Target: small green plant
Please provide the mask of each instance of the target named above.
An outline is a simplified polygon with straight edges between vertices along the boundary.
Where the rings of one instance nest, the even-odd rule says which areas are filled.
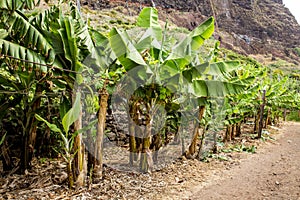
[[[300,57],[300,47],[296,47],[295,49],[294,47],[294,50],[299,57]]]
[[[64,152],[59,152],[67,163],[67,167],[69,182],[69,187],[72,188],[74,183],[74,180],[72,170],[72,162],[77,152],[77,150],[75,150],[75,152],[72,151],[75,137],[78,133],[76,132],[71,135],[69,135],[69,129],[72,124],[77,120],[80,114],[80,100],[81,96],[80,93],[77,93],[75,101],[73,107],[66,113],[62,119],[62,122],[63,130],[59,128],[54,124],[52,124],[47,121],[37,114],[35,114],[35,118],[40,121],[44,122],[53,132],[59,133],[63,141],[63,146]]]
[[[255,145],[247,146],[243,145],[245,144],[238,144],[236,145],[232,145],[227,148],[222,149],[221,152],[227,153],[234,152],[242,152],[255,153],[256,151],[256,147]]]
[[[299,111],[294,111],[290,112],[291,113],[287,116],[287,120],[290,121],[298,121],[299,123],[300,120]]]
[[[199,159],[203,162],[209,162],[209,159],[208,158],[216,159],[222,161],[228,161],[231,159],[227,157],[228,156],[217,154],[215,154],[210,151],[205,151],[207,152],[204,152],[201,159]]]
[[[268,140],[274,140],[272,141],[276,140],[274,138],[270,136],[270,134],[267,130],[263,130],[262,133],[262,137],[260,139],[264,142]]]
[[[43,158],[45,157],[39,159],[39,163],[43,164],[46,163],[47,159],[48,158]]]

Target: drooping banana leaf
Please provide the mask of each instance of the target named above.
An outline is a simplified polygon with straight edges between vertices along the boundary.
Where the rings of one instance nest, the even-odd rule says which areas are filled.
[[[39,54],[33,51],[32,50],[11,42],[1,39],[0,40],[0,53],[4,55],[9,56],[13,58],[16,58],[25,64],[25,66],[34,67],[41,69],[43,72],[47,72],[47,67],[44,65],[49,64],[46,60],[46,58]]]
[[[199,49],[206,39],[209,39],[212,35],[214,31],[214,18],[212,17],[200,25],[190,33],[186,36],[186,38],[177,44],[172,50],[172,52],[167,59],[168,60],[178,60],[176,59],[184,60],[188,64],[191,60],[192,56],[195,51]]]
[[[146,64],[141,55],[136,49],[129,38],[126,32],[121,32],[117,29],[115,28],[110,32],[109,37],[110,45],[116,56],[120,62],[125,68],[128,71],[133,68],[139,65],[146,65]]]
[[[9,31],[12,38],[18,38],[18,41],[15,42],[20,44],[26,48],[30,49],[37,52],[47,59],[48,63],[52,63],[54,60],[55,54],[52,47],[49,43],[47,39],[44,37],[40,31],[35,28],[21,12],[17,10],[13,14],[14,21],[13,22],[11,27]]]
[[[192,93],[197,97],[224,97],[227,95],[231,95],[238,94],[244,91],[245,87],[245,86],[237,84],[226,82],[214,80],[193,80],[193,89]]]
[[[51,35],[56,32],[59,28],[58,19],[59,21],[59,15],[60,10],[58,6],[52,6],[48,9],[46,9],[41,12],[33,18],[30,18],[30,23],[34,25],[36,27],[43,32],[44,35],[47,35],[48,38],[51,38]]]
[[[54,124],[52,124],[50,123],[39,115],[37,114],[35,114],[35,118],[39,121],[45,122],[46,124],[50,129],[51,130],[54,132],[58,132],[58,133],[62,134],[62,131]]]
[[[233,71],[238,69],[240,66],[240,62],[238,61],[225,61],[223,62],[219,62],[211,63],[208,68],[208,69],[205,70],[205,73],[211,75],[218,77],[222,77],[227,75],[229,73]],[[199,70],[201,70],[196,67],[198,66],[194,67]]]
[[[90,30],[92,40],[94,41],[95,46],[95,50],[85,59],[84,64],[88,66],[97,65],[101,71],[105,71],[104,70],[109,68],[116,59],[116,56],[112,49],[110,45],[109,39],[105,36],[99,32],[95,30]]]
[[[185,78],[190,82],[192,82],[192,80],[199,79],[203,76],[206,75],[210,75],[215,77],[215,79],[227,79],[228,73],[232,72],[232,71],[236,70],[240,67],[240,63],[237,61],[223,61],[225,62],[220,62],[212,63],[206,62],[200,65],[192,67],[183,71],[182,73],[184,77]]]
[[[94,52],[95,48],[95,46],[89,31],[89,28],[87,24],[83,19],[77,8],[73,3],[71,6],[71,16],[73,17],[74,21],[72,21],[76,24],[74,24],[75,32],[78,44],[78,48],[82,51],[81,54],[85,54],[86,55],[91,53]]]

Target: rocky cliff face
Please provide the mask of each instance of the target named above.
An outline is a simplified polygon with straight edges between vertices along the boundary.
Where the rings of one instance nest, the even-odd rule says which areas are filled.
[[[160,12],[162,19],[167,17],[172,21],[179,26],[183,26],[192,29],[202,22],[206,18],[210,16],[215,16],[216,20],[216,37],[221,40],[224,47],[232,49],[244,54],[271,54],[275,57],[278,57],[300,62],[299,56],[295,53],[294,49],[300,46],[300,27],[295,18],[285,6],[281,0],[153,0],[157,8],[164,11]],[[137,0],[125,1],[105,0],[100,4],[108,6],[113,6],[128,3],[135,6],[141,3],[143,5],[152,5],[151,0]]]

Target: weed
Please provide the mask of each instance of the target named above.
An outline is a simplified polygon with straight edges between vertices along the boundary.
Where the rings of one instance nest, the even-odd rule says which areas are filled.
[[[291,113],[287,116],[287,120],[290,121],[298,121],[299,123],[300,120],[299,111],[294,111],[290,112]]]

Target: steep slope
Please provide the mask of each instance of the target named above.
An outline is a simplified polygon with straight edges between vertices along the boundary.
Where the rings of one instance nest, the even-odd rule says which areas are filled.
[[[295,49],[300,47],[300,26],[290,11],[286,8],[281,0],[191,0],[152,0],[133,0],[129,1],[123,0],[118,1],[114,0],[100,0],[94,3],[94,0],[87,0],[86,3],[97,9],[105,7],[105,8],[119,6],[123,6],[127,8],[123,10],[125,13],[133,9],[139,10],[141,6],[150,5],[154,2],[157,8],[162,11],[160,13],[162,20],[167,18],[177,25],[192,29],[200,23],[206,18],[210,16],[215,16],[217,28],[215,38],[222,40],[222,46],[231,49],[243,54],[272,54],[273,58],[278,57],[298,64],[300,61],[299,55]]]

